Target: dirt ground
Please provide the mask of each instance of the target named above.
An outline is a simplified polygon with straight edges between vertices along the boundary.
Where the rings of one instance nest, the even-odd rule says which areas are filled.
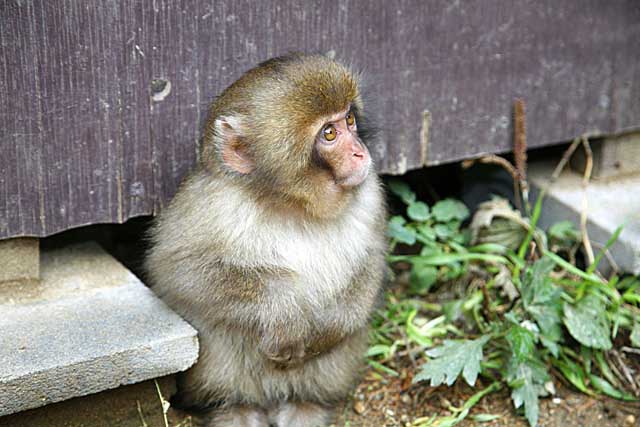
[[[406,380],[396,379],[387,382],[378,380],[370,370],[355,392],[352,400],[345,407],[338,427],[381,427],[412,426],[411,421],[419,417],[427,417],[437,414],[443,416],[452,414],[446,409],[452,407],[460,407],[475,391],[465,385],[455,385],[451,388],[444,386],[433,388],[426,385],[412,385]],[[556,384],[557,389],[556,396],[541,400],[539,427],[640,427],[640,403],[623,402],[606,398],[593,398],[576,392],[560,384]],[[501,390],[487,396],[472,409],[467,419],[458,425],[462,427],[480,426],[503,427],[528,427],[526,420],[515,413],[508,390]],[[500,415],[497,419],[487,422],[474,421],[472,417],[479,414]]]
[[[436,414],[443,416],[452,414],[447,408],[460,406],[475,392],[465,384],[450,387],[443,386],[434,388],[421,384],[413,384],[406,378],[382,378],[370,368],[365,374],[363,381],[358,385],[351,398],[343,407],[335,427],[413,427],[412,421],[420,417],[428,417]],[[602,397],[595,398],[578,393],[556,381],[557,392],[553,398],[543,398],[541,402],[539,427],[640,427],[640,402],[624,402]],[[472,409],[468,417],[457,426],[464,427],[484,426],[489,427],[528,427],[527,421],[514,410],[508,391],[503,389],[484,398]],[[191,421],[189,415],[170,409],[170,427],[196,427],[196,423]],[[500,416],[489,422],[474,421],[473,417],[479,414],[488,414]]]

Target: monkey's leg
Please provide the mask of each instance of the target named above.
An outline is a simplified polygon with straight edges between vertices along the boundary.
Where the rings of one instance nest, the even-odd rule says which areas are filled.
[[[328,426],[335,415],[333,409],[313,403],[307,402],[284,402],[274,409],[269,413],[272,422],[278,427],[324,427]]]
[[[205,427],[269,427],[269,421],[266,412],[260,408],[249,406],[242,406],[238,405],[227,408],[214,411],[205,423]]]

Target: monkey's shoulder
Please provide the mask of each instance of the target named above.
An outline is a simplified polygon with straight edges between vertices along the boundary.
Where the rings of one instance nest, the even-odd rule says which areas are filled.
[[[246,272],[268,272],[272,270],[282,277],[286,271],[306,281],[323,281],[327,283],[344,283],[374,253],[379,253],[384,250],[384,204],[377,179],[369,179],[354,197],[352,208],[334,220],[321,222],[301,221],[294,217],[274,217],[268,214],[245,189],[232,186],[221,180],[215,180],[200,173],[195,174],[186,181],[169,207],[160,216],[154,235],[158,248],[165,247],[165,258],[173,256],[196,258],[201,264],[210,266],[211,270],[221,270],[219,274],[234,276],[238,267]]]

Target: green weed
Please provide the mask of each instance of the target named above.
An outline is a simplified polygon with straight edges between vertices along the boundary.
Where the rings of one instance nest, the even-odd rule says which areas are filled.
[[[409,273],[407,289],[401,293],[388,293],[386,307],[376,315],[368,357],[371,366],[385,375],[398,375],[391,362],[395,357],[404,356],[427,361],[414,372],[414,382],[428,381],[431,385],[452,384],[461,376],[472,387],[480,375],[492,384],[479,391],[451,416],[415,419],[413,426],[453,426],[466,417],[470,409],[481,397],[502,387],[509,387],[515,408],[521,408],[530,425],[536,426],[539,416],[539,397],[554,392],[551,372],[561,376],[583,393],[607,395],[619,399],[631,400],[635,398],[609,364],[607,354],[617,336],[623,334],[632,346],[640,347],[640,280],[635,277],[612,277],[605,279],[596,270],[605,252],[619,236],[620,228],[588,267],[582,268],[575,266],[580,234],[571,222],[558,223],[545,232],[536,227],[541,210],[542,196],[538,198],[530,218],[523,218],[503,200],[496,199],[481,206],[469,227],[461,226],[470,214],[465,204],[453,199],[447,199],[430,206],[416,199],[415,193],[403,182],[393,181],[388,187],[406,206],[406,214],[390,218],[388,230],[392,251],[388,261],[397,268],[404,267]],[[447,291],[461,284],[463,290],[443,303],[436,303],[426,297],[434,287]]]

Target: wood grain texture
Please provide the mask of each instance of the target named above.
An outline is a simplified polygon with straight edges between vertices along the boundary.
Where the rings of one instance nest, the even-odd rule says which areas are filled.
[[[196,160],[201,128],[210,102],[220,91],[257,62],[291,50],[335,52],[336,57],[365,72],[368,92],[381,119],[382,140],[371,149],[382,172],[396,174],[426,165],[439,164],[485,153],[510,151],[512,142],[511,114],[514,97],[526,100],[529,148],[567,140],[585,132],[614,134],[640,126],[640,3],[635,0],[602,1],[598,0],[537,0],[464,2],[444,0],[342,0],[334,1],[162,0],[131,0],[92,2],[77,0],[0,0],[0,238],[19,236],[44,236],[85,224],[118,222],[157,212],[174,194],[180,181]],[[155,82],[169,81],[172,90],[161,100],[153,101]],[[422,128],[427,117],[430,129]]]

